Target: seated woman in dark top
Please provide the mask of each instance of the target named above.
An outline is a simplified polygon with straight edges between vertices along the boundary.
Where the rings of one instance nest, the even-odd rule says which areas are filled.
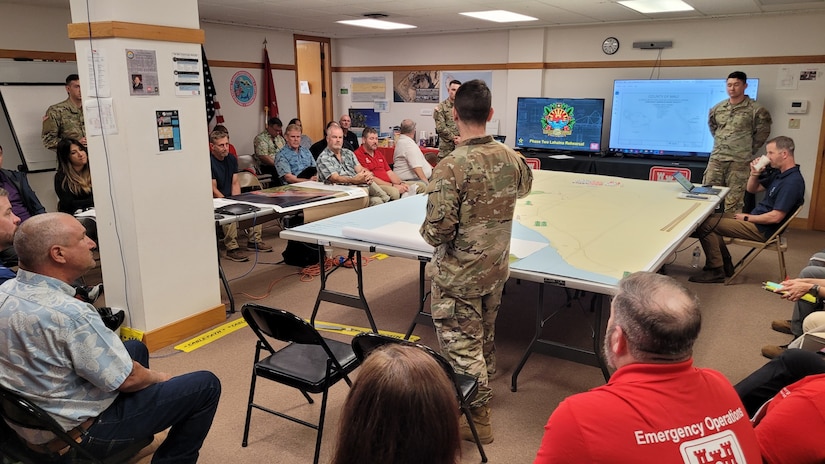
[[[74,139],[62,139],[57,146],[57,153],[58,165],[54,180],[54,186],[58,199],[58,211],[73,215],[77,212],[94,207],[91,176],[86,151],[82,144]],[[95,220],[89,217],[77,218],[86,229],[87,236],[96,242],[98,240]]]
[[[92,194],[92,184],[87,155],[84,147],[79,141],[72,139],[63,139],[58,143],[57,150],[58,165],[54,180],[55,191],[58,197],[58,211],[73,214],[79,210],[84,210],[95,206]]]

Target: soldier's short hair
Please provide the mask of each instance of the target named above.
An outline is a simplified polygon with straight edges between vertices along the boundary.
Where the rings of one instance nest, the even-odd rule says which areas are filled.
[[[455,79],[454,79],[449,82],[448,87],[454,85],[452,84],[462,85],[462,84],[459,80]]]
[[[460,119],[472,125],[485,125],[491,108],[491,94],[490,90],[484,81],[476,79],[463,83],[456,93],[454,107]]]
[[[267,122],[267,126],[281,126],[282,128],[283,124],[282,121],[277,117],[271,117]]]
[[[67,76],[65,81],[66,85],[68,85],[73,81],[79,81],[79,75],[77,74],[71,74]]]
[[[793,139],[789,137],[785,136],[777,136],[767,141],[766,145],[773,142],[778,150],[786,150],[789,154],[794,155],[795,145]]]
[[[371,134],[375,134],[377,137],[378,133],[378,132],[376,128],[371,127],[367,127],[363,130],[362,134],[362,138],[365,139]]]
[[[747,83],[747,74],[741,71],[733,71],[735,72],[730,73],[727,78],[730,79],[736,79],[740,80],[744,83]]]

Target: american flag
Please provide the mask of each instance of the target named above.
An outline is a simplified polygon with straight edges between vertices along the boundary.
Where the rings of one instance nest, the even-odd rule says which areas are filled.
[[[217,99],[216,90],[211,74],[210,70],[203,46],[201,46],[202,55],[203,73],[205,89],[205,96],[207,119],[207,123],[210,129],[217,124],[224,124],[224,119],[220,111],[220,104]]]

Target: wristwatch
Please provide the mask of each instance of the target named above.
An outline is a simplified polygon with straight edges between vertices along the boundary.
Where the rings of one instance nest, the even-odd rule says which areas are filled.
[[[746,222],[750,221],[749,220],[749,216],[745,215],[744,214],[743,220]]]
[[[819,291],[820,287],[818,284],[814,284],[808,292],[810,294],[816,297],[820,296],[819,295]]]

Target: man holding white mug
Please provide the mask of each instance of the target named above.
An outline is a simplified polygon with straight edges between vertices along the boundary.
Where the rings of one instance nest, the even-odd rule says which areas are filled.
[[[766,167],[762,166],[761,157],[750,162],[750,173],[746,186],[747,191],[751,193],[767,191],[763,200],[749,213],[730,213],[714,214],[707,218],[696,230],[706,257],[706,263],[701,273],[689,277],[690,282],[705,283],[717,283],[724,282],[726,276],[732,276],[734,271],[731,257],[722,237],[729,237],[763,241],[775,233],[787,216],[795,211],[804,201],[805,184],[794,158],[794,142],[790,137],[780,136],[766,142],[766,153],[770,166],[779,172],[772,177],[766,189],[759,179],[761,171]]]

